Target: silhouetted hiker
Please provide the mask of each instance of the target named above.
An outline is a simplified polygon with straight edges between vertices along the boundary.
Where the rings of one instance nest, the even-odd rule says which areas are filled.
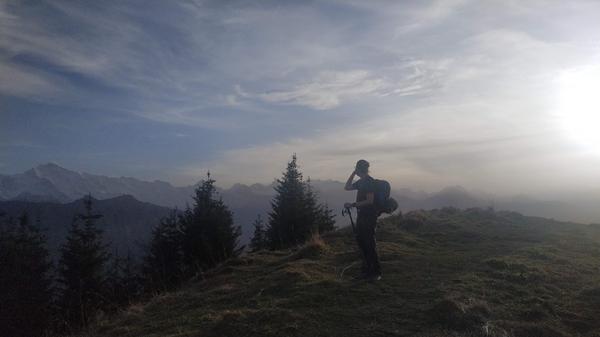
[[[369,163],[365,160],[360,159],[357,163],[355,169],[348,179],[345,186],[346,191],[357,190],[356,202],[352,203],[345,203],[344,208],[356,207],[358,212],[356,227],[356,236],[358,244],[363,254],[364,259],[361,278],[372,280],[381,280],[381,272],[379,260],[376,248],[375,233],[377,218],[379,214],[375,204],[376,180],[369,175]],[[355,175],[358,175],[360,179],[353,183]]]

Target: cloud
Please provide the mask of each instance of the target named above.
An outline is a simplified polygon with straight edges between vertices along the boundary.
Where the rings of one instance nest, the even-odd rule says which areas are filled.
[[[50,3],[41,1],[34,6],[17,2],[6,2],[1,10],[3,18],[0,22],[0,62],[2,81],[0,88],[0,94],[30,98],[50,104],[84,107],[99,106],[108,109],[105,96],[97,90],[103,88],[127,87],[125,65],[129,66],[138,60],[126,51],[133,35],[132,27],[112,5],[96,9],[86,8],[77,4],[55,1]],[[101,15],[112,11],[114,15]],[[85,87],[93,83],[92,90]]]
[[[216,130],[227,130],[237,129],[242,126],[237,122],[236,114],[225,114],[217,112],[203,111],[199,108],[194,107],[177,109],[171,109],[165,108],[161,105],[154,107],[147,105],[142,109],[132,112],[138,115],[156,122],[172,124],[184,124],[184,125]]]
[[[408,23],[403,23],[398,26],[395,31],[396,37],[414,32],[418,30],[433,26],[438,25],[446,19],[452,16],[459,9],[467,4],[470,0],[435,0],[425,4],[425,6],[413,9],[407,19]]]
[[[249,98],[256,98],[268,103],[302,106],[318,110],[329,110],[349,102],[367,98],[380,97],[391,95],[405,96],[420,95],[429,93],[441,87],[443,74],[450,61],[446,60],[431,61],[427,60],[411,60],[385,69],[386,75],[378,74],[374,71],[360,70],[338,71],[322,71],[313,79],[307,82],[301,83],[288,90],[281,90],[256,94],[251,94],[238,87],[237,92],[240,97]]]
[[[339,105],[344,100],[352,97],[356,98],[365,95],[370,95],[381,94],[390,86],[382,79],[370,75],[368,71],[360,70],[343,72],[334,72],[328,71],[320,73],[313,81],[299,85],[288,91],[278,91],[260,94],[256,96],[265,102],[274,103],[278,103],[299,105],[321,110],[331,109]]]
[[[23,8],[17,8],[10,15],[9,19],[2,22],[2,37],[0,41],[0,47],[10,56],[29,55],[38,57],[51,64],[64,69],[102,77],[111,72],[111,67],[117,64],[114,57],[120,55],[111,55],[111,50],[104,50],[107,45],[99,43],[102,35],[106,36],[104,42],[111,38],[118,38],[113,42],[113,46],[122,41],[117,37],[128,36],[127,22],[116,18],[110,18],[76,6],[68,6],[60,2],[53,2],[50,6],[58,12],[57,16],[61,16],[67,20],[81,25],[83,29],[82,34],[87,30],[91,36],[64,35],[53,25],[51,19],[38,17]]]
[[[7,63],[0,62],[0,93],[7,95],[20,97],[35,98],[43,95],[47,95],[59,93],[60,89],[56,87],[50,77],[33,69],[29,69],[25,67],[14,65]]]
[[[286,6],[280,11],[268,6],[244,6],[222,7],[200,2],[168,6],[149,4],[146,15],[160,10],[161,17],[153,16],[147,20],[127,4],[113,3],[99,6],[57,1],[42,3],[40,7],[54,14],[50,16],[26,6],[4,6],[2,13],[9,20],[3,20],[0,36],[0,48],[6,52],[8,58],[35,57],[46,65],[24,74],[22,65],[0,59],[4,68],[19,75],[13,88],[0,88],[6,94],[38,95],[46,96],[47,101],[73,106],[82,105],[124,111],[156,121],[203,126],[221,124],[244,123],[246,116],[238,113],[239,119],[224,123],[216,122],[211,116],[214,110],[229,108],[261,113],[276,106],[299,106],[322,111],[335,108],[347,102],[389,95],[411,96],[428,92],[440,83],[427,83],[433,71],[415,63],[408,74],[395,70],[398,60],[391,60],[377,70],[360,54],[353,55],[350,51],[357,46],[351,40],[354,32],[344,23],[324,20],[318,6]],[[105,104],[107,97],[97,94],[98,86],[119,94],[119,107]],[[245,89],[252,97],[231,92],[232,81]],[[98,82],[90,89],[73,79],[83,78]],[[65,30],[57,29],[61,25],[77,29],[74,34],[65,34]],[[68,88],[62,92],[41,90],[42,84],[48,89],[59,87]],[[261,107],[261,102],[272,106]],[[346,67],[353,63],[359,67]]]

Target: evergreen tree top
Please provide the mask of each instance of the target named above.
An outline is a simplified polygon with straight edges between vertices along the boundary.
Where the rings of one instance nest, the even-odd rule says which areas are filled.
[[[85,213],[81,214],[81,213],[77,215],[78,218],[85,221],[87,223],[93,222],[93,221],[103,217],[103,215],[101,214],[94,214],[93,211],[93,199],[89,193],[88,196],[85,197],[83,201],[84,203]]]
[[[277,180],[277,184],[274,188],[277,193],[271,202],[272,209],[269,215],[269,222],[266,231],[266,238],[272,248],[281,248],[291,246],[303,242],[314,233],[327,231],[332,229],[334,225],[333,215],[327,207],[318,203],[317,194],[310,185],[310,178],[303,182],[303,177],[298,167],[296,154],[294,154],[281,178]],[[256,241],[259,241],[261,228],[255,225],[255,233]]]
[[[211,172],[207,172],[207,177],[204,181],[203,179],[197,188],[196,187],[195,193],[194,200],[197,206],[203,206],[205,207],[215,201],[221,201],[214,198],[217,192],[215,185],[215,180],[211,178],[210,173]]]

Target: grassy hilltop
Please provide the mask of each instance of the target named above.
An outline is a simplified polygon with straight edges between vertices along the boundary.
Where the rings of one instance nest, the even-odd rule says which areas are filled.
[[[103,318],[86,336],[382,336],[600,336],[600,226],[565,223],[541,218],[527,217],[514,213],[475,209],[467,210],[444,209],[409,213],[402,218],[394,216],[381,221],[377,235],[384,280],[374,283],[353,280],[360,267],[358,251],[351,232],[348,228],[337,231],[295,250],[256,253],[232,260],[211,273],[203,280],[189,283],[178,291],[157,296],[148,302],[132,306],[118,316]]]

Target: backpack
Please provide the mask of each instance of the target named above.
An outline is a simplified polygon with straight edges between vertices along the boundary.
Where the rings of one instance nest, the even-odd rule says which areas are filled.
[[[394,212],[398,208],[398,204],[395,199],[390,197],[391,187],[388,181],[375,179],[375,204],[378,217],[383,213],[389,214]]]

